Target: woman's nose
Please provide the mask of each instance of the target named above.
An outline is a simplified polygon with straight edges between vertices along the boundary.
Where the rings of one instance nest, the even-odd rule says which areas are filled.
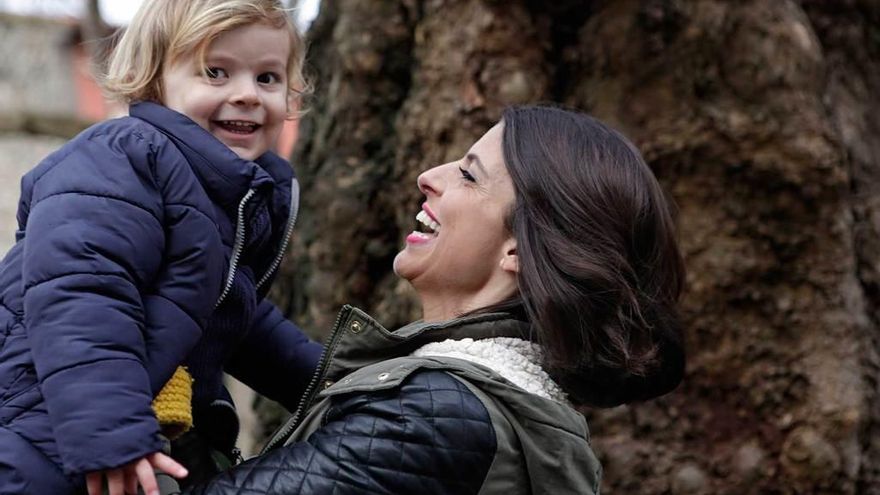
[[[420,174],[417,180],[417,183],[420,191],[426,196],[430,194],[438,195],[442,194],[445,184],[445,180],[443,176],[443,171],[448,164],[444,164],[430,169]]]

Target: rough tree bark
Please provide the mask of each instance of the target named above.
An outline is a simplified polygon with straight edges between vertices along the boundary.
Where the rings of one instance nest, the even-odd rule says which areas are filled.
[[[414,183],[418,171],[457,157],[498,118],[505,104],[554,100],[593,113],[633,138],[678,206],[683,247],[689,271],[687,292],[682,305],[690,357],[686,381],[676,392],[655,402],[587,413],[597,450],[605,465],[605,493],[880,493],[880,402],[877,391],[880,368],[880,116],[880,5],[876,0],[660,1],[340,0],[325,3],[312,31],[311,64],[317,74],[311,113],[305,117],[295,162],[304,186],[303,207],[293,253],[274,294],[297,322],[321,335],[342,303],[359,304],[393,327],[419,316],[410,289],[390,273],[391,260],[414,223],[420,197]]]

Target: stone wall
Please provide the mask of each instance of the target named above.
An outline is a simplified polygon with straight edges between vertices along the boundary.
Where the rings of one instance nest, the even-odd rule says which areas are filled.
[[[35,117],[72,120],[76,118],[77,102],[76,88],[73,82],[73,67],[70,53],[70,40],[74,37],[75,26],[69,22],[0,14],[0,60],[5,60],[0,69],[0,130],[10,130],[22,126],[21,119],[31,119]]]

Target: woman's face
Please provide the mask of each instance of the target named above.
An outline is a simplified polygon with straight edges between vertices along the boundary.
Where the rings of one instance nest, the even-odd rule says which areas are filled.
[[[515,260],[515,241],[505,227],[504,220],[514,202],[514,188],[503,161],[502,144],[502,124],[497,124],[475,143],[462,159],[435,167],[421,174],[417,185],[426,198],[416,218],[419,227],[407,236],[405,247],[394,260],[395,273],[409,281],[421,296],[426,320],[451,318],[460,313],[499,302],[515,292]],[[514,263],[505,265],[505,259]]]

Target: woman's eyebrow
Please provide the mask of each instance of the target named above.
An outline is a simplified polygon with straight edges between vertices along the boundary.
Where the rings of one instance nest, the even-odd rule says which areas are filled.
[[[479,168],[483,176],[488,176],[487,170],[477,155],[472,153],[468,153],[465,157],[466,161],[473,164],[478,168]]]

